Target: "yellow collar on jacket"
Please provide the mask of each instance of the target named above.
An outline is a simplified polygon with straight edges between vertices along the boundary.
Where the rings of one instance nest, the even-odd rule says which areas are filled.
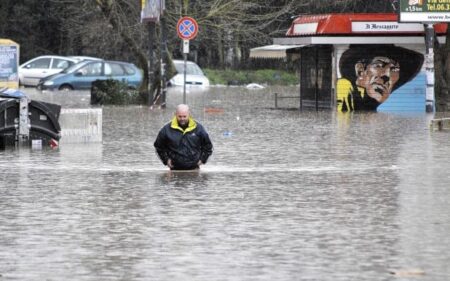
[[[178,130],[179,130],[184,134],[188,132],[192,131],[197,127],[197,123],[195,121],[192,117],[189,117],[188,126],[186,129],[181,128],[178,123],[176,116],[175,115],[171,121],[171,128]]]

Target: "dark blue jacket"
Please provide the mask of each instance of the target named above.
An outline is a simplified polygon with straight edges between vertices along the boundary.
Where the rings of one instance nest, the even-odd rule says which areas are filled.
[[[167,165],[168,159],[171,159],[175,170],[188,170],[198,168],[198,161],[200,160],[205,164],[214,149],[208,134],[202,125],[190,117],[187,129],[180,128],[175,116],[170,123],[165,125],[160,131],[154,143],[154,146],[159,157],[164,165]]]

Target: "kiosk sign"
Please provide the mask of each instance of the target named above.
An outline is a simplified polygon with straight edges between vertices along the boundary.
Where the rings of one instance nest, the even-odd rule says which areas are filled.
[[[162,14],[165,9],[165,0],[141,0],[141,7],[142,5],[141,14],[141,22],[153,22],[158,23]]]
[[[400,0],[400,13],[399,22],[414,22],[425,23],[446,22],[450,22],[450,0]]]

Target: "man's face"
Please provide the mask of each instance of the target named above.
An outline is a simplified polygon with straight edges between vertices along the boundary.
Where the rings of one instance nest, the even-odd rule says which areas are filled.
[[[390,95],[395,84],[398,82],[400,74],[400,67],[397,62],[386,57],[375,57],[369,64],[365,65],[361,63],[356,63],[355,68],[357,75],[357,79],[356,83],[357,85],[366,89],[366,93],[372,98],[376,100],[380,103],[383,103]]]
[[[188,125],[189,119],[189,110],[181,109],[176,111],[176,118],[178,123],[180,127],[184,127]]]

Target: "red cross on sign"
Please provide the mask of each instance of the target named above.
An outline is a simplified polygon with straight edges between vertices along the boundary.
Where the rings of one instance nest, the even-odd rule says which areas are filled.
[[[193,18],[189,17],[183,17],[178,20],[177,27],[177,31],[178,35],[181,39],[188,40],[195,38],[198,32],[198,25],[196,21]]]

